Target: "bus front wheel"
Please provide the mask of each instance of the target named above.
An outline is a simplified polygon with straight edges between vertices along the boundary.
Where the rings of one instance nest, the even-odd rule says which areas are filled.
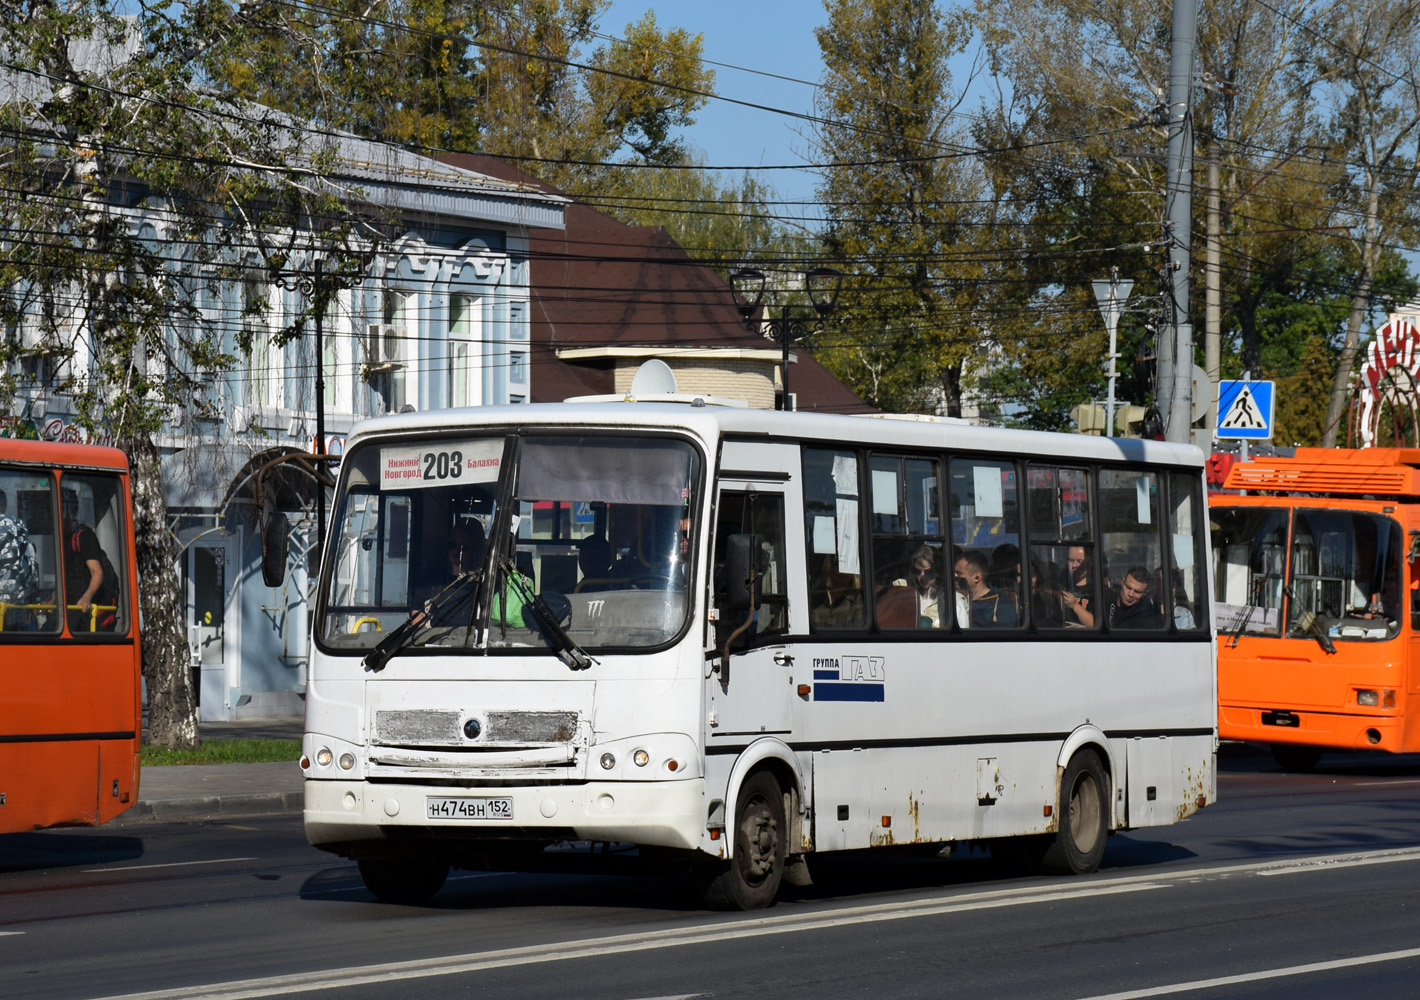
[[[407,860],[366,859],[358,861],[358,869],[367,889],[381,902],[408,905],[419,905],[428,901],[443,885],[451,869],[447,862],[425,859]]]
[[[1109,780],[1097,754],[1092,750],[1081,750],[1072,757],[1062,775],[1057,833],[1048,838],[1039,859],[1038,867],[1042,872],[1060,875],[1086,874],[1096,870],[1102,858],[1109,829]]]
[[[787,856],[786,823],[782,792],[777,781],[770,773],[762,771],[748,778],[742,789],[731,834],[734,838],[733,857],[728,863],[719,863],[709,870],[702,889],[702,897],[707,906],[718,909],[750,910],[768,907],[774,902],[784,876]]]

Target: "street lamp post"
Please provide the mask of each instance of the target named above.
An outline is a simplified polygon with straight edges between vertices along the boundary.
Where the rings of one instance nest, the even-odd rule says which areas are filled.
[[[782,348],[781,377],[783,400],[781,408],[786,411],[792,408],[789,387],[789,347],[792,342],[822,331],[825,319],[834,309],[842,280],[842,273],[830,267],[817,267],[803,273],[804,282],[814,313],[814,317],[798,317],[791,315],[791,306],[787,303],[782,306],[778,317],[769,317],[761,323],[756,317],[763,300],[766,278],[762,271],[750,268],[739,269],[729,276],[738,309],[750,332],[761,331],[766,324],[772,338],[780,343]]]

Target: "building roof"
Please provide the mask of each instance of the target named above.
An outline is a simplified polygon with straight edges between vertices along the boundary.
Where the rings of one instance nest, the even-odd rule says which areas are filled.
[[[564,230],[533,229],[530,234],[531,251],[533,402],[554,402],[573,396],[613,392],[611,349],[642,347],[679,348],[771,348],[775,346],[744,326],[729,285],[711,268],[693,259],[660,227],[634,227],[574,201],[564,208]],[[800,347],[792,349],[796,361],[789,378],[800,409],[847,413],[874,411]],[[551,186],[498,158],[475,154],[440,154],[439,161],[511,182],[530,184],[547,193],[560,194]],[[608,349],[608,357],[597,362],[559,357],[558,352],[590,348]]]

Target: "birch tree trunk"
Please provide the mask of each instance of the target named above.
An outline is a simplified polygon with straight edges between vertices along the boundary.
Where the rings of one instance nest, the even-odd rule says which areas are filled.
[[[121,443],[130,460],[139,587],[143,674],[148,699],[148,726],[144,742],[172,748],[195,748],[200,743],[188,645],[183,624],[185,606],[177,569],[178,554],[168,527],[158,451],[149,432],[137,430]]]

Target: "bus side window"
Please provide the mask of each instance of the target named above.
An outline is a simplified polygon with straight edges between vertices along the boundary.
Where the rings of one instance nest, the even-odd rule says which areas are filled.
[[[1131,469],[1104,469],[1099,474],[1103,554],[1106,561],[1104,582],[1107,588],[1101,598],[1106,608],[1105,622],[1115,629],[1161,629],[1165,627],[1164,609],[1169,606],[1159,572],[1163,566],[1161,498],[1161,486],[1158,473]]]
[[[809,448],[804,451],[804,506],[806,545],[809,556],[809,597],[811,626],[816,630],[822,627],[863,627],[867,621],[862,591],[862,557],[860,531],[860,492],[857,454],[851,451]]]

